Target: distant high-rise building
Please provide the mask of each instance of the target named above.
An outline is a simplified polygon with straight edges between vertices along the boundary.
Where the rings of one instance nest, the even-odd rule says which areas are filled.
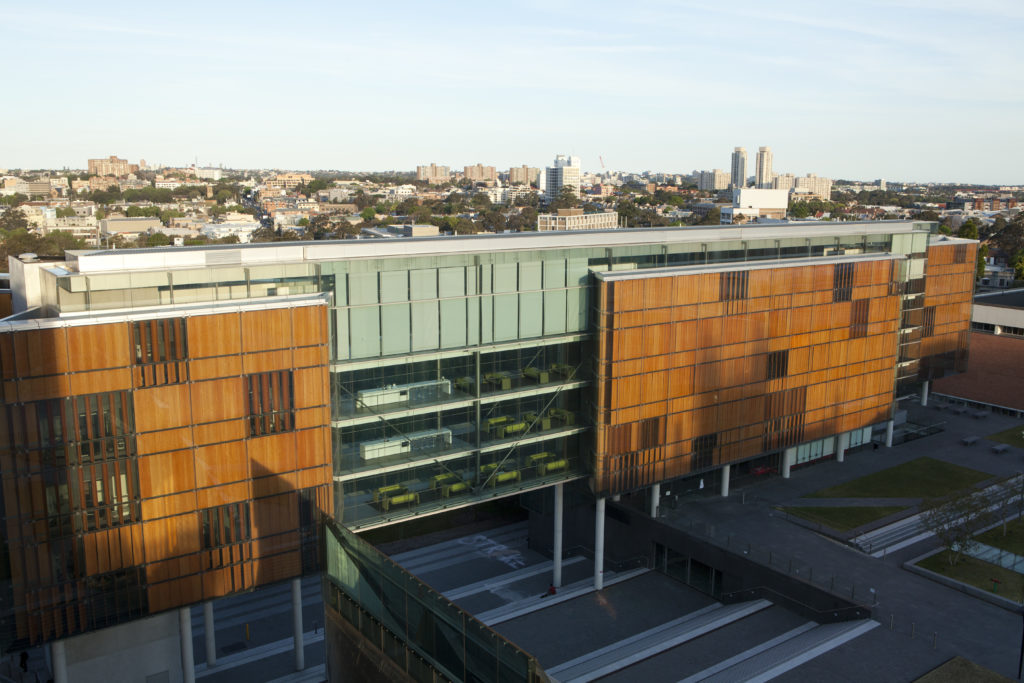
[[[511,184],[537,184],[540,173],[540,169],[524,165],[520,167],[513,167],[509,169],[509,175],[508,182]]]
[[[114,176],[116,177],[128,175],[129,171],[129,161],[113,156],[103,159],[89,159],[87,163],[88,175],[109,176]]]
[[[795,181],[796,177],[790,173],[783,174],[775,174],[772,181],[772,188],[777,189],[792,190],[795,185]]]
[[[736,188],[742,188],[746,186],[746,161],[747,157],[745,148],[741,147],[736,147],[732,155],[731,172],[731,187]]]
[[[478,163],[475,166],[464,166],[464,176],[467,180],[478,181],[492,181],[497,180],[497,172],[495,166],[483,166]]]
[[[772,186],[773,175],[772,170],[772,153],[770,147],[763,146],[759,148],[756,161],[756,187],[762,189],[770,189]]]
[[[580,196],[581,180],[581,166],[579,157],[562,155],[557,155],[554,161],[554,166],[545,169],[544,178],[544,190],[546,198],[551,201],[558,197],[563,186],[568,186],[572,187],[576,195]]]
[[[417,166],[417,180],[426,181],[431,184],[441,184],[450,181],[450,170],[448,166],[439,166],[432,162],[429,166],[423,165]]]
[[[819,177],[814,174],[808,174],[804,177],[799,177],[795,179],[794,189],[798,192],[806,193],[814,195],[825,201],[830,201],[831,197],[832,180],[827,178]]]
[[[730,175],[726,172],[720,169],[714,169],[710,171],[701,171],[698,175],[697,183],[699,190],[706,191],[714,191],[728,189],[730,182]]]

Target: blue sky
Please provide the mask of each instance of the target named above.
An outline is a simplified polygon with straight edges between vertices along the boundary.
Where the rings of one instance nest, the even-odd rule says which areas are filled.
[[[1024,3],[1017,0],[898,0],[571,2],[548,0],[501,3],[390,2],[384,3],[14,3],[0,4],[0,41],[7,59],[0,116],[0,167],[84,167],[86,158],[115,154],[133,161],[216,164],[234,167],[412,169],[418,163],[545,166],[557,152],[577,154],[587,170],[599,170],[599,154],[612,169],[687,172],[694,169],[727,168],[733,146],[745,146],[752,159],[759,144],[773,147],[776,171],[841,178],[1024,184]]]

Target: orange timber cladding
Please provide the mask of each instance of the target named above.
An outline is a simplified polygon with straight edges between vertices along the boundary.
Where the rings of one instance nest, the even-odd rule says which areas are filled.
[[[38,643],[248,589],[316,570],[316,512],[331,513],[332,503],[326,306],[308,306],[96,324],[61,324],[47,328],[0,334],[0,370],[5,400],[0,457],[17,637],[21,642]]]
[[[597,410],[593,486],[598,495],[628,491],[884,421],[890,418],[899,348],[902,291],[894,260],[882,259],[846,264],[759,268],[744,270],[599,279],[597,296],[598,316],[596,399]],[[976,253],[975,244],[931,246],[929,250],[920,347],[910,354],[925,361],[951,355],[965,360]]]

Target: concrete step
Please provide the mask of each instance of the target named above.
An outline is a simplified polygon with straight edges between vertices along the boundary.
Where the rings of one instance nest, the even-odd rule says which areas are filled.
[[[563,683],[584,683],[623,669],[665,651],[769,607],[773,604],[765,599],[729,605],[714,604],[699,610],[546,670],[549,676]]]
[[[418,564],[428,563],[439,558],[450,555],[452,551],[462,548],[469,544],[470,540],[478,536],[486,536],[495,540],[510,537],[528,537],[528,522],[524,521],[514,524],[505,526],[479,533],[472,534],[390,556],[393,561],[407,569]]]
[[[442,593],[447,598],[452,601],[471,595],[507,585],[536,575],[553,571],[553,561],[549,561],[527,567],[450,590]],[[587,558],[577,556],[563,559],[562,568],[578,563]]]
[[[782,642],[775,646],[705,678],[695,679],[711,683],[763,683],[791,670],[865,633],[878,626],[878,622],[871,620],[853,621],[822,625]]]
[[[480,621],[488,626],[493,626],[548,607],[594,592],[593,579],[589,578],[584,580],[565,586],[553,596],[545,595],[514,601],[500,607],[474,615]],[[646,573],[651,570],[643,568],[616,575],[612,572],[607,572],[605,576],[604,587],[608,587]]]

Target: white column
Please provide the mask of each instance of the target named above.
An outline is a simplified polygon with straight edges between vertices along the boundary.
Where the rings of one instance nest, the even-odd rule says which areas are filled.
[[[594,584],[595,590],[601,590],[603,586],[604,534],[605,510],[605,498],[599,497],[596,502],[595,517],[594,571]]]
[[[894,420],[889,420],[886,424],[886,431],[885,444],[886,448],[891,448],[893,440]]]
[[[559,483],[555,485],[554,496],[554,525],[553,548],[553,576],[552,585],[557,588],[561,588],[562,582],[563,527],[563,497],[564,499],[563,483]]]
[[[792,463],[795,460],[796,448],[786,448],[782,457],[782,477],[787,479],[790,478],[790,471]]]
[[[207,601],[204,605],[204,632],[205,640],[206,660],[207,668],[215,666],[217,662],[216,651],[216,643],[213,604],[212,601]]]
[[[921,406],[926,407],[928,404],[928,398],[929,394],[930,382],[926,380],[923,382],[921,390]]]
[[[731,465],[723,465],[721,473],[721,497],[729,497],[730,477]]]
[[[658,517],[658,511],[660,504],[660,483],[656,483],[651,486],[650,501],[650,515],[653,519]]]
[[[179,608],[179,625],[182,671],[184,683],[195,683],[195,671],[192,634],[191,621],[191,610],[187,607]]]
[[[50,648],[50,654],[51,664],[54,676],[54,683],[68,683],[68,675],[64,640],[51,641]]]
[[[838,435],[838,442],[836,456],[837,454],[837,462],[844,462],[845,456],[845,452],[849,445],[850,434],[847,432]]]
[[[302,590],[301,578],[294,578],[292,581],[292,605],[293,627],[293,638],[295,657],[295,671],[301,671],[304,669],[304,649],[303,634],[302,611]]]

